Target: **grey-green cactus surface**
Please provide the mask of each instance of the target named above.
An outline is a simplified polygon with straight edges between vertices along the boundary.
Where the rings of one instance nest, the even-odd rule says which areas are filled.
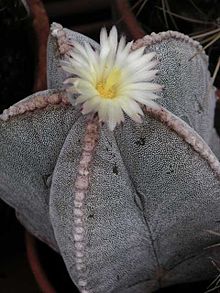
[[[88,38],[54,24],[48,45],[48,90],[36,93],[4,111],[0,120],[0,197],[16,210],[17,215],[27,230],[46,243],[62,255],[69,273],[73,281],[83,293],[123,292],[151,292],[159,288],[179,283],[208,279],[214,277],[216,272],[209,258],[219,259],[217,247],[207,248],[220,241],[218,235],[210,234],[207,230],[220,231],[220,163],[220,142],[213,125],[216,99],[208,68],[208,59],[204,52],[194,56],[201,48],[199,44],[188,37],[179,33],[171,31],[144,37],[133,44],[133,49],[146,45],[146,52],[156,51],[159,62],[158,67],[160,71],[157,82],[165,86],[158,102],[161,106],[160,111],[145,107],[145,116],[142,124],[138,124],[128,119],[113,132],[109,131],[105,125],[100,125],[97,144],[90,167],[88,189],[85,197],[77,201],[74,185],[77,178],[77,170],[82,152],[88,117],[81,114],[80,110],[69,103],[63,84],[66,75],[59,64],[75,41],[91,43],[93,47],[98,48],[98,44]]]

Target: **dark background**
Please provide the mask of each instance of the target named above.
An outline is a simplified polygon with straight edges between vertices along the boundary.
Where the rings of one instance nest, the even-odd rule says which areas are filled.
[[[33,92],[35,75],[34,74],[37,60],[35,48],[36,44],[36,40],[33,36],[32,20],[19,0],[0,0],[0,112],[11,105]],[[28,263],[25,244],[25,233],[24,229],[17,220],[13,209],[9,207],[4,203],[0,201],[0,293],[28,292],[33,293],[41,292],[33,276]],[[98,41],[99,31],[102,26],[109,28],[115,23],[120,25],[120,19],[114,19],[110,3],[114,1],[106,0],[92,2],[94,1],[70,0],[48,0],[43,2],[49,17],[50,23],[54,21],[61,23],[63,26],[85,34]],[[69,278],[61,258],[43,244],[37,241],[34,243],[37,250],[43,267],[47,273],[47,276],[54,285],[57,292],[77,292]],[[196,284],[182,285],[162,290],[161,292],[204,292],[209,282]],[[142,25],[147,32],[165,30],[163,21],[161,21],[161,15],[157,13],[152,18],[151,26]],[[216,63],[216,61],[220,54],[219,40],[212,48],[211,55],[210,69],[213,73]],[[188,33],[194,29],[189,24],[179,21],[178,24],[182,29],[183,32]],[[216,110],[216,119],[215,124],[217,129],[220,130],[219,105]],[[220,1],[206,1],[202,1],[213,5],[210,14],[216,9],[217,5]],[[143,15],[147,14],[148,10],[140,12],[140,22],[143,22]],[[219,76],[216,81],[216,84],[220,89]],[[149,1],[149,5],[154,9],[153,1]],[[189,16],[193,12],[188,8]],[[136,2],[131,1],[132,5]],[[184,8],[179,7],[180,10]]]

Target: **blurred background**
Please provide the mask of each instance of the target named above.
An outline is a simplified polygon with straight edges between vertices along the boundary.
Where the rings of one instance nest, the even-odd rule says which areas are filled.
[[[104,26],[109,29],[114,23],[126,36],[128,40],[140,38],[149,33],[170,30],[176,30],[189,35],[203,44],[210,58],[209,67],[216,87],[220,89],[220,75],[219,71],[220,61],[220,0],[214,0],[111,0],[29,0],[25,1],[17,0],[0,0],[0,112],[11,105],[38,90],[46,89],[46,51],[47,37],[49,33],[49,23],[57,22],[68,28],[84,34],[98,41],[100,29]],[[62,260],[57,254],[25,232],[23,227],[16,218],[14,210],[0,200],[0,293],[29,292],[78,292],[69,278]],[[204,283],[181,285],[162,290],[162,292],[204,292],[211,280]],[[217,103],[215,125],[216,129],[220,134],[220,121],[219,106]],[[213,292],[218,292],[216,288]]]

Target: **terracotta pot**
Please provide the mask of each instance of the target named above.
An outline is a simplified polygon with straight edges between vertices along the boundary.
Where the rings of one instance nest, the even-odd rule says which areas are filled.
[[[135,40],[141,38],[146,34],[142,28],[140,26],[137,20],[137,19],[132,11],[128,1],[126,0],[114,0],[113,3],[113,9],[115,12],[115,16],[117,20],[118,25],[122,27],[120,28],[127,34],[130,39],[134,39]]]
[[[47,42],[49,31],[49,23],[46,11],[41,1],[39,0],[27,0],[25,1],[30,11],[30,15],[32,19],[33,27],[35,33],[36,45],[36,53],[35,51],[36,61],[35,78],[33,91],[38,91],[46,89],[47,85],[46,84],[46,58]]]
[[[26,233],[25,240],[26,244],[27,256],[31,269],[38,284],[42,292],[46,293],[65,292],[79,293],[78,289],[75,286],[70,278],[65,265],[61,256],[50,248],[49,246],[37,239],[33,236],[27,232]]]
[[[46,11],[43,4],[40,0],[26,0],[26,5],[29,10],[30,16],[32,20],[35,42],[35,67],[33,92],[43,90],[47,88],[47,83],[46,79],[47,73],[47,43],[49,32],[49,22]],[[56,291],[50,283],[40,263],[38,254],[36,248],[36,239],[26,231],[25,239],[27,254],[30,266],[36,280],[43,293],[55,293]]]
[[[28,46],[28,50],[33,51],[30,62],[32,63],[32,56],[33,58],[34,77],[28,88],[28,95],[32,92],[41,90],[46,89],[46,54],[47,40],[49,32],[49,23],[48,18],[42,3],[40,0],[27,0],[22,2],[23,3],[28,13],[28,19],[31,18],[32,24],[29,31],[29,22],[26,28],[27,28],[28,34],[26,35],[27,43],[30,44],[30,49]],[[8,233],[8,228],[10,231],[10,224],[14,218],[14,213],[11,208],[7,206],[4,202],[0,201],[0,207],[1,223],[3,223],[1,230],[1,235],[8,240],[7,238],[10,233]],[[1,101],[1,108],[5,108],[9,106],[9,103],[12,104],[17,102],[17,100],[10,96],[7,96],[7,100]],[[30,244],[27,248],[29,252],[27,253],[32,253],[34,262],[32,263],[34,268],[38,267],[37,258],[33,253]],[[42,278],[39,278],[39,284],[41,283],[46,286],[46,282],[44,282],[43,274],[40,274],[38,270],[38,276],[42,275]],[[17,4],[16,2],[13,4],[16,10]],[[6,254],[10,253],[10,251],[6,250]],[[29,82],[25,81],[25,86]],[[49,293],[55,292],[50,290]],[[14,12],[12,12],[14,18]],[[49,288],[49,285],[46,287]],[[10,46],[9,49],[10,52]]]
[[[42,292],[47,293],[56,293],[56,291],[48,279],[47,275],[42,266],[40,262],[40,260],[36,246],[36,238],[27,232],[26,232],[25,236],[25,240],[27,253],[28,260],[33,274]]]

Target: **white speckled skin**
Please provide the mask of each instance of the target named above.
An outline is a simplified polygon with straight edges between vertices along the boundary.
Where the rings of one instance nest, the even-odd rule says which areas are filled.
[[[214,89],[209,86],[210,78],[207,68],[207,57],[203,53],[188,61],[196,51],[199,45],[181,33],[167,32],[146,37],[136,42],[133,49],[146,44],[146,51],[156,51],[160,61],[158,81],[166,86],[158,102],[164,107],[157,111],[145,107],[145,116],[143,124],[136,124],[128,119],[112,133],[104,126],[98,127],[97,123],[80,114],[80,109],[76,109],[69,104],[62,87],[62,81],[66,77],[59,66],[59,59],[64,57],[74,40],[91,42],[94,47],[99,46],[91,40],[55,24],[48,45],[48,87],[53,89],[32,95],[5,111],[0,118],[0,197],[15,209],[19,218],[27,229],[39,238],[61,253],[73,282],[78,286],[81,292],[145,293],[177,283],[196,281],[215,276],[215,270],[208,257],[218,258],[218,248],[204,249],[220,241],[218,237],[207,232],[207,230],[220,231],[220,165],[216,156],[220,159],[220,143],[213,126],[215,100]]]

